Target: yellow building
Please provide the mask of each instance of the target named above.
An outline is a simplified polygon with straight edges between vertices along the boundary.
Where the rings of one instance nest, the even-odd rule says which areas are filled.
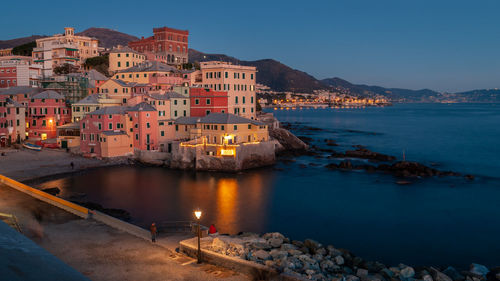
[[[72,122],[78,122],[83,119],[84,116],[89,113],[104,107],[111,106],[117,106],[122,105],[122,99],[111,99],[108,95],[104,94],[92,94],[81,100],[73,104],[72,105]]]
[[[146,61],[146,55],[140,53],[126,46],[123,47],[115,48],[109,53],[109,71],[113,73],[124,70],[128,69],[128,68],[136,66]]]
[[[116,99],[121,100],[121,104],[126,104],[127,100],[131,98],[133,93],[146,93],[146,89],[150,86],[146,84],[134,83],[128,83],[121,80],[115,79],[110,79],[103,83],[99,88],[101,94],[106,94],[112,99]]]
[[[181,140],[199,140],[204,143],[208,144],[223,145],[240,144],[244,143],[263,142],[269,140],[269,135],[267,125],[258,121],[226,113],[212,113],[204,117],[182,117],[177,119],[175,123],[175,131],[176,139]]]
[[[119,79],[128,82],[134,82],[147,84],[150,83],[150,78],[155,77],[160,81],[160,77],[174,77],[180,75],[180,71],[176,68],[160,62],[154,61],[146,61],[144,62],[126,69],[118,71],[114,76],[115,79]]]

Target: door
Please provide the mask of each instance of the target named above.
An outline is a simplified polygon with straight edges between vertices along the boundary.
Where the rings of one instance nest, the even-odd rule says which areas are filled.
[[[67,148],[68,147],[67,140],[61,140],[61,148]]]

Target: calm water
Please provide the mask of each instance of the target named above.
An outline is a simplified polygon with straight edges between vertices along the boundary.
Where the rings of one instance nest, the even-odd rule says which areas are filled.
[[[500,105],[466,104],[409,104],[383,108],[300,110],[279,110],[274,113],[281,121],[298,122],[325,129],[319,132],[296,132],[316,139],[319,144],[325,138],[334,138],[340,145],[336,150],[350,149],[352,145],[361,144],[373,150],[401,157],[404,150],[407,159],[434,165],[440,169],[473,174],[478,177],[473,181],[453,177],[415,180],[413,184],[402,186],[395,184],[396,179],[389,175],[375,173],[330,171],[322,167],[331,161],[325,158],[300,157],[294,162],[280,162],[275,167],[248,171],[238,174],[192,173],[156,168],[141,168],[125,167],[101,169],[43,183],[43,187],[59,186],[67,196],[73,192],[83,192],[87,194],[86,200],[100,203],[106,207],[125,209],[132,213],[134,223],[145,227],[153,221],[189,220],[195,207],[204,210],[202,222],[206,224],[215,223],[221,233],[280,231],[293,239],[313,238],[327,244],[349,249],[365,258],[391,264],[405,263],[415,265],[450,265],[464,267],[473,261],[491,266],[500,264]]]

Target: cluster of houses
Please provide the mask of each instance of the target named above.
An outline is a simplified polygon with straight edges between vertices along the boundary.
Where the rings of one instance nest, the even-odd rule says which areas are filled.
[[[0,56],[0,146],[6,146],[13,143],[32,142],[43,145],[48,144],[75,150],[88,157],[111,157],[131,155],[136,151],[148,151],[171,152],[174,147],[203,145],[205,155],[234,157],[235,150],[230,147],[246,144],[256,144],[269,141],[267,125],[256,118],[256,68],[217,61],[201,62],[198,69],[183,69],[182,65],[188,62],[188,31],[164,27],[153,29],[154,36],[105,51],[109,54],[109,72],[107,76],[93,69],[85,69],[84,64],[86,59],[100,55],[104,50],[98,46],[98,39],[75,35],[73,28],[65,28],[65,34],[39,39],[31,58],[10,55]],[[55,75],[54,68],[66,63],[77,66],[80,70],[76,73]],[[3,77],[9,68],[9,79]],[[12,65],[17,63],[13,72]]]

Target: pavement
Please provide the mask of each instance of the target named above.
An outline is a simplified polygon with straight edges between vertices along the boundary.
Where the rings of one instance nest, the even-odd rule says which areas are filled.
[[[225,268],[207,264],[197,264],[195,260],[177,252],[178,241],[185,239],[187,235],[160,236],[157,244],[115,229],[94,220],[85,220],[57,208],[4,185],[0,184],[0,212],[13,214],[17,217],[24,234],[37,244],[91,280],[101,281],[114,280],[177,280],[250,280],[251,277]],[[0,268],[7,266],[0,261]]]

